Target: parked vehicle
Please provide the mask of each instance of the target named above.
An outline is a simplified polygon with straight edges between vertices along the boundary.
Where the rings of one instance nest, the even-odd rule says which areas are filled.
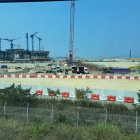
[[[77,67],[76,66],[72,67],[72,73],[79,74],[88,74],[89,73],[87,68],[82,66],[81,67]]]
[[[0,68],[0,73],[7,73],[8,71],[8,66],[6,65],[1,65]]]

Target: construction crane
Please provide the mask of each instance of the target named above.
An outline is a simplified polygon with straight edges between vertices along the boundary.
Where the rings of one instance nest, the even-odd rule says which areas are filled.
[[[71,4],[70,13],[70,36],[69,49],[69,62],[72,63],[73,61],[73,55],[74,41],[74,24],[75,10],[75,1],[73,0],[71,0]]]
[[[41,49],[41,44],[42,38],[41,38],[37,36],[35,36],[39,41],[39,51],[41,50],[40,47]]]
[[[36,32],[31,35],[30,36],[30,37],[32,41],[32,51],[34,51],[34,36],[39,32]]]
[[[26,41],[27,51],[29,51],[29,47],[28,40],[28,33],[26,33]]]
[[[11,39],[4,39],[7,40],[9,43],[10,41],[10,45],[12,51],[13,49],[13,45],[14,47],[13,41],[20,39],[22,38],[20,36],[19,38]]]
[[[4,40],[8,40],[4,38],[0,38],[0,52],[1,50],[1,41]]]

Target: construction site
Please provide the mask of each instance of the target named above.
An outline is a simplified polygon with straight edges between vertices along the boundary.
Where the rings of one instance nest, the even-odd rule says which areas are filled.
[[[101,6],[101,2],[95,1],[91,1],[93,5],[85,0],[81,1],[82,4],[78,7],[80,0],[54,0],[55,2],[44,0],[4,0],[0,0],[0,3],[12,3],[13,7],[8,9],[17,8],[14,12],[19,14],[20,16],[16,22],[14,20],[14,16],[10,14],[15,23],[15,27],[4,18],[7,28],[1,27],[1,32],[9,32],[0,36],[0,134],[0,139],[9,140],[23,140],[27,139],[34,140],[81,140],[114,140],[133,139],[138,140],[140,135],[140,57],[131,57],[140,55],[135,50],[131,51],[130,47],[139,45],[133,37],[131,44],[128,37],[123,43],[122,35],[121,24],[117,22],[119,29],[107,19],[109,12],[107,6],[110,5],[112,11],[114,10],[113,6],[120,11],[120,8],[123,4],[118,3],[120,7],[118,8],[116,3],[111,4],[111,0],[106,5]],[[111,55],[103,55],[106,49],[111,34],[112,41],[115,37],[116,48],[112,48]],[[114,32],[114,27],[121,32],[117,36]],[[75,16],[78,8],[82,17]],[[96,22],[98,16],[102,16],[100,23]],[[88,20],[96,13],[93,22]],[[90,26],[86,27],[91,24],[94,29],[98,26],[97,30],[92,30]],[[89,9],[88,18],[84,11]],[[101,15],[100,12],[104,6],[108,11],[103,10]],[[25,2],[21,7],[16,3]],[[91,9],[97,10],[95,13],[91,13]],[[38,6],[32,2],[39,2]],[[74,29],[81,26],[81,30]],[[96,34],[89,34],[90,30]],[[81,24],[76,24],[76,19]],[[26,18],[24,14],[30,14]],[[8,26],[12,27],[12,33]],[[62,15],[57,17],[56,13]],[[65,23],[64,18],[69,22]],[[31,2],[28,6],[26,2]],[[113,27],[113,31],[111,33],[111,27]],[[53,3],[54,8],[50,7]],[[62,14],[65,10],[66,15]],[[104,16],[105,11],[108,15]],[[107,25],[105,24],[105,20],[107,20]],[[35,5],[35,9],[31,8]],[[105,30],[110,33],[108,35]],[[94,41],[98,41],[97,45]],[[100,26],[105,26],[105,29]],[[15,34],[20,34],[20,37]],[[114,16],[116,20],[118,18]],[[103,24],[99,24],[103,21]],[[130,46],[127,46],[129,42]],[[44,18],[43,20],[39,18]],[[78,54],[78,49],[80,50]]]
[[[45,86],[55,88],[64,88],[67,93],[69,88],[91,88],[92,90],[96,89],[101,90],[115,90],[118,92],[114,94],[110,92],[104,93],[106,92],[100,92],[96,93],[95,91],[91,94],[99,94],[100,96],[104,95],[105,97],[113,95],[116,98],[121,96],[123,101],[124,101],[125,96],[128,97],[128,103],[137,103],[137,93],[139,89],[140,81],[140,59],[131,58],[131,51],[130,54],[130,58],[126,59],[115,59],[93,60],[85,60],[81,59],[77,60],[74,59],[74,30],[75,8],[75,1],[71,0],[70,13],[70,29],[69,50],[69,54],[66,59],[60,60],[54,59],[49,57],[49,51],[45,51],[41,49],[41,42],[43,39],[38,36],[38,31],[30,35],[32,49],[29,49],[29,36],[26,32],[26,49],[16,48],[14,47],[19,45],[13,42],[21,38],[8,39],[10,38],[0,38],[0,62],[1,60],[0,67],[0,83],[4,88],[7,84],[9,85],[14,83],[18,85],[19,84],[28,86],[32,87],[36,86],[34,92],[31,93],[37,94],[36,91],[38,90],[42,90],[41,95],[38,96],[46,96],[46,90],[40,86]],[[10,48],[3,51],[2,50],[3,47],[2,44],[3,41],[8,41],[10,44]],[[34,48],[34,41],[35,37],[38,41],[38,48],[36,51]],[[125,92],[124,94],[121,94],[121,91]],[[134,92],[130,94],[126,92],[132,92]],[[97,99],[100,100],[100,98]],[[130,99],[133,98],[133,100]]]

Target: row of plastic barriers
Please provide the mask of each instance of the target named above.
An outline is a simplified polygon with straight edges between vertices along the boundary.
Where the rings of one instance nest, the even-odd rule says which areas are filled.
[[[90,94],[86,96],[91,100],[96,101],[101,101],[116,102],[131,103],[133,104],[135,101],[134,97],[124,97],[118,96],[108,95],[108,96],[97,94],[93,93],[95,94]],[[55,94],[57,93],[50,93],[50,94],[46,92],[47,93],[43,93],[43,90],[36,90],[36,95],[39,96],[43,96],[47,95],[48,96],[53,97],[57,96],[58,97],[58,95]],[[72,94],[71,94],[68,92],[62,92],[59,96],[60,97],[67,99],[74,98],[76,99],[76,95]]]
[[[28,75],[24,74],[18,75],[19,74],[14,74],[2,75],[1,73],[0,78],[65,78],[63,79],[68,78],[75,79],[73,78],[84,79],[82,78],[91,79],[126,79],[131,80],[129,79],[134,80],[140,80],[140,77],[138,76],[127,76],[117,75],[119,76],[112,75],[106,76],[108,75],[60,75],[62,76],[58,75],[52,75],[40,74],[42,75],[38,74],[34,74]]]

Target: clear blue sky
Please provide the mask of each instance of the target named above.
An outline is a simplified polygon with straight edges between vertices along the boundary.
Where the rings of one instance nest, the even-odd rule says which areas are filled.
[[[132,57],[140,57],[140,0],[80,0],[76,2],[75,17],[75,35],[74,56],[79,57],[89,58],[120,57],[129,57],[129,50],[132,49]],[[37,31],[39,32],[38,36],[43,38],[42,45],[45,50],[50,50],[50,56],[64,56],[68,55],[69,46],[70,14],[70,2],[44,2],[40,3],[22,3],[4,4],[0,4],[0,37],[7,38],[12,38],[23,37],[13,43],[20,44],[21,48],[26,48],[26,44],[25,35],[27,33],[31,34]],[[3,50],[10,47],[8,42],[2,40],[2,48]],[[35,39],[35,49],[38,49],[38,41],[39,40]],[[31,39],[29,46],[31,50]]]

